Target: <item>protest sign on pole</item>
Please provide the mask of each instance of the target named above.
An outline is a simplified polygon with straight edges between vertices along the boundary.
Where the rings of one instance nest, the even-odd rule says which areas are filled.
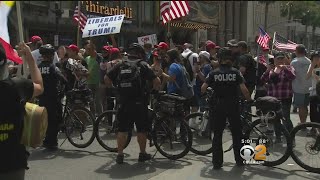
[[[151,34],[153,35],[148,35],[140,37],[138,37],[138,43],[141,45],[143,45],[147,43],[152,44],[153,47],[154,45],[158,44],[157,42],[157,38],[156,34]]]
[[[84,27],[82,38],[88,37],[98,36],[102,35],[115,34],[119,33],[121,29],[122,23],[124,19],[124,15],[117,15],[113,16],[110,16],[94,18],[91,18],[87,20],[85,28]]]

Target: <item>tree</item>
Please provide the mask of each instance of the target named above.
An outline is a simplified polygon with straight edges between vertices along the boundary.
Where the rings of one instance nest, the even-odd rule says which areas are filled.
[[[273,3],[275,3],[275,1],[258,1],[259,3],[264,4],[265,4],[265,10],[264,25],[265,30],[266,29],[268,24],[267,21],[268,21],[268,17],[269,5]]]

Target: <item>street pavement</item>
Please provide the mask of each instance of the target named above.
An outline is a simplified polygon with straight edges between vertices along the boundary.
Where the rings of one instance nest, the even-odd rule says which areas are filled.
[[[67,140],[57,152],[49,152],[41,148],[33,149],[29,158],[29,165],[30,169],[26,171],[26,180],[94,180],[119,179],[142,180],[148,179],[157,180],[167,180],[176,179],[187,180],[210,179],[219,179],[238,180],[243,179],[248,180],[252,179],[257,180],[279,179],[296,180],[300,179],[311,180],[320,180],[320,174],[309,173],[294,162],[291,157],[284,164],[274,167],[266,167],[258,165],[253,165],[242,167],[235,166],[233,151],[224,154],[224,167],[220,170],[213,170],[211,162],[211,155],[205,156],[198,156],[190,152],[187,156],[179,160],[175,161],[168,160],[159,153],[151,161],[144,163],[137,163],[139,150],[135,135],[130,144],[125,151],[125,163],[121,165],[117,165],[115,161],[116,155],[103,149],[96,140],[87,148],[81,149],[73,147]],[[223,139],[225,149],[231,145],[231,137],[227,135]],[[295,126],[298,121],[298,114],[291,114],[292,120]],[[155,147],[148,148],[147,151],[153,154],[156,152]],[[61,144],[64,140],[63,136],[60,136],[59,143]]]

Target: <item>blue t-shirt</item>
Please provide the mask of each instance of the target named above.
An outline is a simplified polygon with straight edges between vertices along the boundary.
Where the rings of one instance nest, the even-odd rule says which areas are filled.
[[[181,65],[176,63],[172,63],[169,68],[168,72],[169,76],[173,76],[174,75],[176,76],[176,80],[177,84],[181,87],[183,79],[181,78],[183,78],[182,71],[182,67]],[[172,93],[177,93],[178,91],[178,89],[175,83],[176,82],[169,82],[167,87],[167,91],[169,94]]]
[[[195,94],[200,96],[201,94],[201,87],[204,82],[205,81],[201,81],[201,79],[197,77],[196,81],[196,85],[194,87],[194,92]],[[200,69],[202,73],[203,73],[206,78],[207,76],[212,69],[212,66],[210,64],[206,64]]]

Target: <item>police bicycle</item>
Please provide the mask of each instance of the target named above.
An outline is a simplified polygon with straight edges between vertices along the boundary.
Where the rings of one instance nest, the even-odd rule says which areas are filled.
[[[169,159],[174,160],[184,157],[188,153],[192,143],[192,134],[187,124],[183,119],[184,116],[183,103],[186,99],[182,97],[174,95],[168,95],[164,92],[154,92],[151,93],[155,98],[154,109],[149,108],[148,115],[150,122],[150,129],[151,131],[148,135],[149,143],[150,147],[154,145],[161,154]],[[117,152],[117,143],[116,138],[118,131],[118,123],[117,114],[119,106],[118,102],[119,98],[119,94],[112,98],[116,101],[114,110],[108,110],[99,115],[96,121],[95,129],[95,135],[98,142],[103,148],[111,152]],[[125,148],[129,145],[132,137],[132,131],[129,131],[127,137]]]
[[[249,145],[253,147],[256,147],[261,144],[266,148],[259,150],[264,154],[266,158],[263,164],[265,166],[274,166],[279,165],[285,162],[290,156],[291,151],[292,147],[292,143],[291,138],[289,133],[285,127],[281,122],[285,121],[281,114],[282,113],[272,109],[268,111],[261,110],[260,105],[258,106],[256,101],[252,103],[240,100],[240,107],[251,106],[249,107],[256,106],[257,112],[256,114],[252,114],[252,113],[245,110],[247,108],[243,108],[240,118],[242,123],[243,129],[243,135],[242,144]],[[280,118],[279,126],[279,130],[281,134],[281,142],[277,142],[274,132],[276,131],[274,125]],[[234,147],[231,145],[225,152],[229,151]],[[249,120],[252,118],[258,118],[253,121]],[[258,149],[255,150],[259,151]]]
[[[292,140],[297,143],[295,143],[296,145],[292,149],[292,151],[291,156],[296,163],[303,168],[311,172],[320,173],[320,139],[320,123],[310,122],[305,122],[307,123],[302,123],[298,125],[292,130],[291,134]],[[307,132],[311,132],[308,135]]]
[[[190,128],[192,132],[193,136],[193,140],[192,145],[190,149],[190,151],[198,155],[206,155],[212,153],[213,148],[212,147],[212,139],[213,139],[211,130],[210,125],[209,115],[211,106],[209,105],[204,108],[204,112],[198,112],[192,113],[186,116],[185,118],[186,122],[193,121],[194,125]],[[203,94],[201,98],[205,98],[207,104],[210,104],[209,100],[212,98],[214,92],[213,92],[212,88],[208,87],[206,92]]]
[[[62,106],[62,118],[63,122],[60,126],[60,130],[65,133],[67,138],[62,142],[60,146],[67,140],[74,146],[80,148],[85,148],[89,146],[93,142],[95,137],[94,134],[94,130],[95,120],[93,114],[88,110],[89,104],[93,98],[91,90],[87,88],[82,88],[83,86],[79,85],[82,83],[79,79],[77,75],[74,73],[76,80],[74,84],[73,89],[66,92],[65,85],[59,83],[59,93],[61,98],[65,96],[66,98],[64,102],[61,102]],[[73,71],[76,69],[83,68],[76,64],[71,64],[71,70]]]

